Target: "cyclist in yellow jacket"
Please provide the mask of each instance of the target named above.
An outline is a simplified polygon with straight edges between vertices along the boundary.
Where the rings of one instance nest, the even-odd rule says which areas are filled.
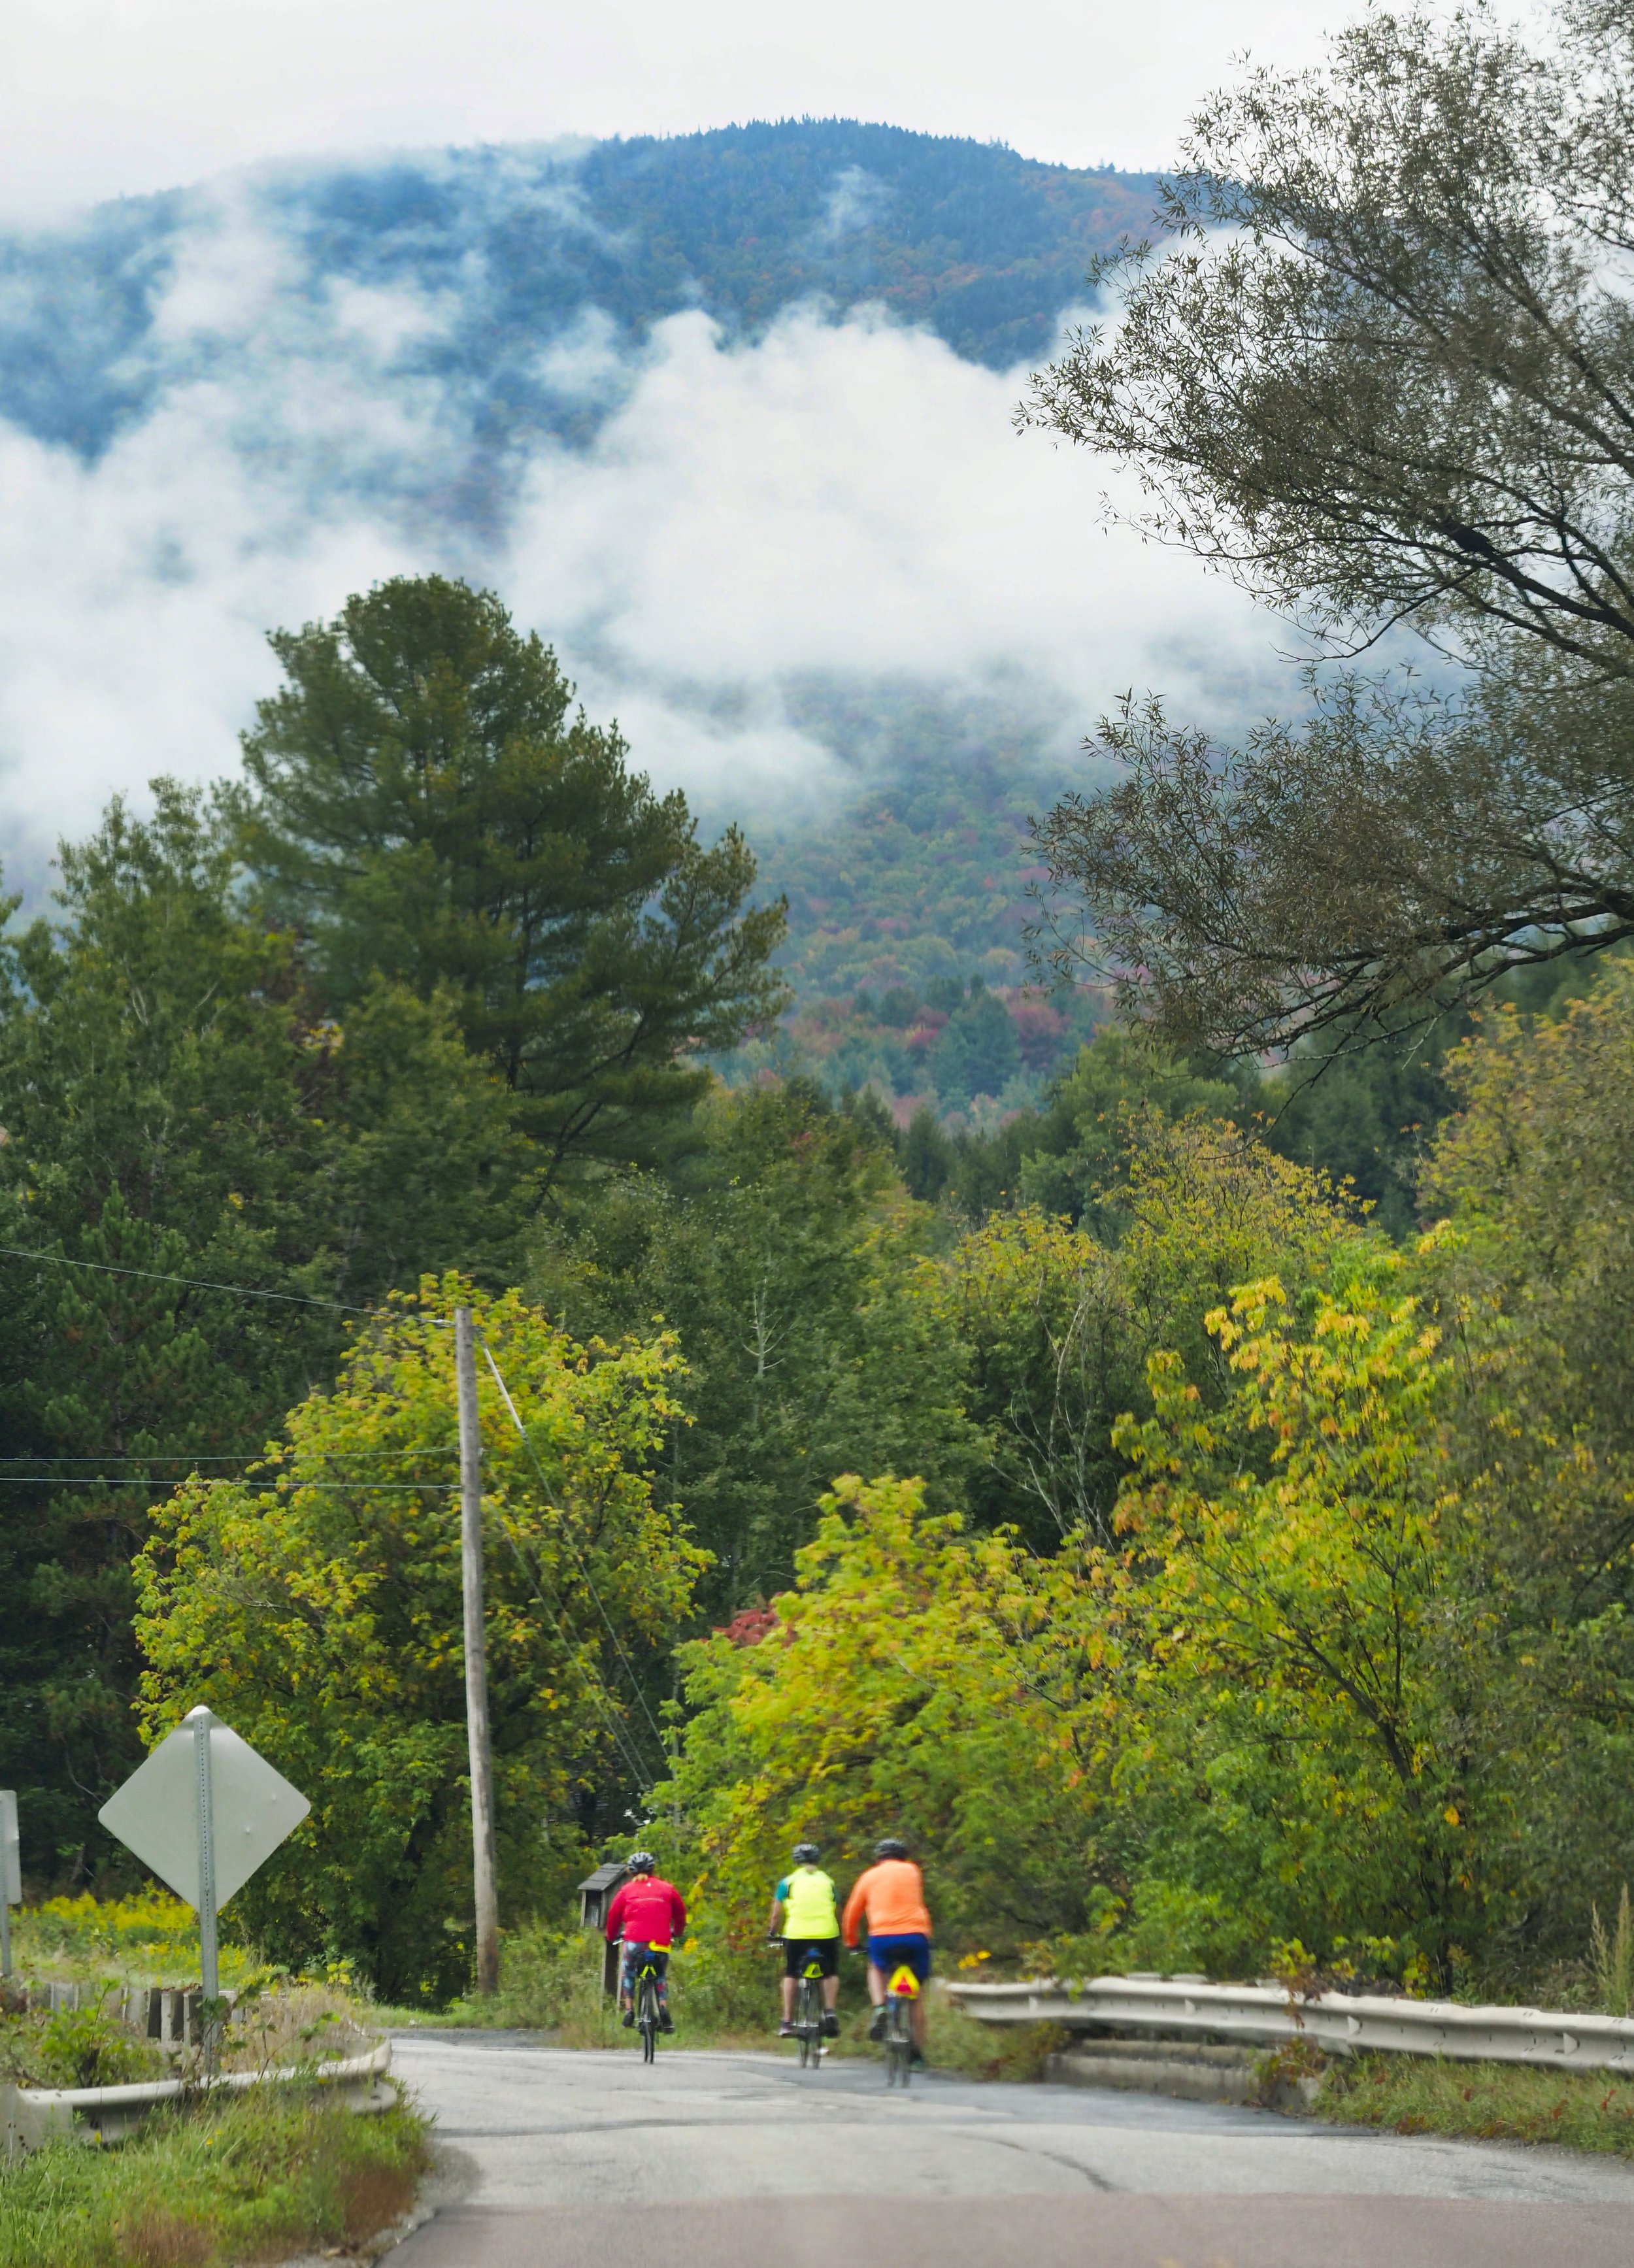
[[[794,2036],[793,2015],[797,1983],[813,1959],[821,1964],[825,2012],[821,2027],[826,2036],[837,2036],[838,1957],[840,1926],[835,1885],[818,1867],[820,1853],[816,1845],[804,1842],[794,1848],[792,1870],[776,1885],[768,1926],[769,1939],[783,1938],[784,1952],[780,2037]]]

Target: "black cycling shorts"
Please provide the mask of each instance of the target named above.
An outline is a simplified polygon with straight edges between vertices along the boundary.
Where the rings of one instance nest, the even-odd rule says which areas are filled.
[[[784,1943],[786,1977],[797,1978],[802,1976],[813,1959],[821,1963],[821,1974],[826,1978],[838,1975],[838,1936],[815,1940],[784,1939]]]

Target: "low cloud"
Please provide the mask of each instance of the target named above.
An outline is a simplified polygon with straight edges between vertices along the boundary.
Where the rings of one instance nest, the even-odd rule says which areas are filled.
[[[885,185],[858,165],[845,166],[836,176],[825,204],[824,232],[830,239],[837,239],[875,226],[886,209],[890,193]]]
[[[729,339],[700,313],[672,317],[637,350],[593,308],[540,350],[550,386],[563,400],[615,405],[587,441],[541,434],[486,453],[459,372],[439,372],[434,351],[449,311],[437,293],[330,279],[318,293],[295,285],[290,247],[258,216],[217,203],[180,246],[154,331],[169,361],[147,409],[92,460],[0,424],[0,804],[11,871],[37,875],[52,837],[85,830],[114,790],[140,791],[157,771],[208,779],[234,768],[237,734],[276,678],[265,630],[333,613],[349,593],[394,573],[438,568],[493,582],[522,622],[556,643],[593,715],[618,714],[643,769],[699,793],[712,810],[817,804],[843,787],[856,751],[810,721],[810,685],[823,679],[866,709],[870,687],[917,682],[947,701],[979,697],[1057,719],[1062,758],[1125,688],[1164,687],[1187,712],[1218,722],[1270,703],[1284,681],[1266,623],[1230,587],[1100,519],[1105,467],[1011,428],[1024,378],[964,364],[937,339],[865,310],[836,323],[817,307],[790,310],[754,344]]]
[[[1189,694],[1270,663],[1264,625],[1238,593],[1185,560],[1100,522],[1105,467],[1011,428],[1022,373],[996,374],[961,361],[937,339],[865,312],[837,325],[811,309],[791,312],[755,346],[728,344],[703,314],[680,315],[658,328],[630,398],[585,452],[554,449],[534,460],[518,503],[505,576],[513,602],[565,644],[605,656],[600,674],[633,669],[646,681],[747,688],[813,671],[861,677],[908,674],[957,688],[1016,669],[1061,689],[1089,711],[1158,677]]]

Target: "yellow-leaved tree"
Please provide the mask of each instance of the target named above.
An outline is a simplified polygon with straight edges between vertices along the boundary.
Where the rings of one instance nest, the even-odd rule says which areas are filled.
[[[1007,1535],[971,1534],[958,1515],[928,1515],[918,1481],[845,1476],[823,1500],[818,1535],[799,1555],[795,1589],[682,1653],[692,1714],[671,1796],[690,1828],[701,1929],[742,1948],[762,1928],[768,1899],[796,1840],[815,1840],[843,1890],[884,1834],[904,1834],[924,1859],[938,1936],[961,1944],[975,1933],[1002,1948],[1056,1930],[1080,1930],[1098,1909],[1087,1859],[1088,1794],[1069,1707],[1074,1676],[1094,1673],[1075,1638],[1071,1659],[1051,1660],[1052,1594],[1067,1575],[1065,1563],[1035,1561]]]
[[[702,1557],[653,1490],[651,1471],[676,1413],[668,1386],[678,1360],[670,1342],[576,1344],[514,1293],[486,1302],[452,1277],[370,1321],[353,1344],[333,1392],[315,1391],[292,1412],[259,1473],[242,1482],[192,1478],[159,1508],[137,1568],[144,1733],[157,1740],[195,1705],[206,1702],[312,1799],[311,1817],[238,1902],[247,1922],[282,1959],[350,1958],[386,1995],[445,1997],[467,1981],[471,1906],[453,1307],[468,1300],[526,1427],[531,1448],[519,1437],[485,1364],[480,1366],[488,1644],[503,1913],[513,1918],[548,1900],[581,1854],[580,1819],[615,1825],[643,1778],[662,1767],[637,1684],[648,1683],[688,1606]]]
[[[1449,1367],[1437,1324],[1407,1287],[1405,1258],[1377,1248],[1355,1249],[1294,1308],[1276,1278],[1244,1286],[1207,1322],[1235,1391],[1210,1409],[1173,1352],[1152,1358],[1152,1417],[1123,1421],[1117,1440],[1135,1467],[1119,1503],[1126,1544],[1116,1586],[1139,1668],[1125,1678],[1120,1784],[1145,1808],[1145,1864],[1182,1904],[1188,1891],[1209,1902],[1194,1926],[1229,1944],[1233,1916],[1246,1949],[1297,1925],[1326,1950],[1341,1938],[1390,1937],[1445,1973],[1454,1946],[1469,1934],[1480,1895],[1472,1867],[1459,1711],[1440,1625],[1451,1604],[1462,1506],[1451,1489],[1437,1425]]]

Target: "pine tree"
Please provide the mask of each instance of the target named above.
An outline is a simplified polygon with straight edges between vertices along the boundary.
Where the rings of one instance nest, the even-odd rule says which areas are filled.
[[[392,581],[348,602],[335,622],[272,637],[288,680],[244,741],[254,799],[244,806],[245,851],[276,914],[301,926],[314,976],[342,1012],[377,974],[453,1001],[467,1045],[497,1067],[552,1174],[577,1158],[628,1161],[650,1154],[706,1080],[698,1056],[728,1047],[780,1006],[783,989],[766,965],[784,931],[783,906],[746,909],[756,864],[735,828],[705,849],[680,792],[659,797],[631,770],[617,727],[590,725],[549,648],[517,630],[497,597],[438,577]]]

